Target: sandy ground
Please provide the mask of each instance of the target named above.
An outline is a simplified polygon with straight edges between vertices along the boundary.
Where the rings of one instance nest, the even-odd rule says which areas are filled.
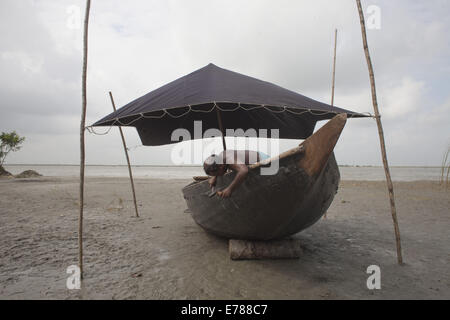
[[[304,252],[299,260],[234,261],[229,259],[227,241],[205,233],[185,211],[186,206],[180,189],[190,181],[137,179],[137,196],[140,204],[141,218],[135,218],[128,179],[122,178],[88,178],[86,188],[85,233],[85,279],[81,290],[67,290],[66,285],[66,267],[77,263],[78,181],[74,178],[42,178],[0,180],[0,299],[269,299],[450,299],[450,193],[433,182],[396,183],[396,196],[405,262],[404,266],[397,266],[391,216],[384,182],[360,182],[344,181],[328,213],[328,217],[293,237],[301,240]],[[381,290],[367,290],[367,267],[374,264],[381,267]]]

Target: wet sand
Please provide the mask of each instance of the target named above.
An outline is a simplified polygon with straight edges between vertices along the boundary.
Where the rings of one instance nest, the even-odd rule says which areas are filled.
[[[66,285],[66,267],[77,263],[78,180],[74,178],[54,178],[43,177],[31,179],[0,179],[0,299],[403,299],[450,299],[450,189],[445,190],[435,182],[395,182],[395,188],[405,265],[397,266],[394,236],[385,182],[343,181],[333,203],[328,212],[328,217],[293,237],[301,240],[304,253],[299,260],[233,261],[229,259],[227,241],[204,232],[187,213],[181,189],[189,180],[136,179],[136,185],[141,217],[135,218],[129,182],[126,178],[87,178],[84,233],[85,275],[82,290],[67,290]],[[367,290],[367,267],[374,264],[381,267],[381,290]]]

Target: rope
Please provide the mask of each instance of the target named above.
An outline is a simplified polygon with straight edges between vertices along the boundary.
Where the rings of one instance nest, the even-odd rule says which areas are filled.
[[[135,119],[130,121],[131,122],[125,123],[124,123],[118,118],[115,119],[115,122],[119,123],[122,126],[128,126],[137,121],[138,119],[139,121],[142,117],[140,115],[139,117]],[[114,124],[113,122],[112,126]]]
[[[182,117],[191,111],[191,106],[188,106],[188,110],[184,113],[180,115],[175,116],[170,114],[166,109],[164,109],[165,113],[169,115],[170,117],[174,118],[178,118]]]
[[[89,133],[97,135],[105,135],[109,133],[112,127],[112,125],[103,133],[99,133],[95,132],[94,128],[92,126],[88,126],[85,128]]]
[[[147,119],[151,118],[155,118],[158,119],[163,117],[166,113],[165,109],[161,110],[163,111],[163,114],[160,116],[146,116],[142,113],[140,113],[140,116],[143,118]]]
[[[214,101],[211,108],[209,110],[195,109],[190,105],[187,106],[188,110],[182,114],[178,115],[171,114],[167,109],[163,108],[161,111],[164,112],[160,115],[146,115],[143,113],[134,114],[129,116],[139,116],[127,123],[125,123],[119,118],[114,119],[114,120],[105,133],[99,133],[95,132],[92,126],[87,126],[86,128],[88,132],[93,134],[100,135],[104,135],[108,134],[112,127],[117,123],[122,126],[128,126],[141,119],[160,119],[167,115],[172,118],[180,118],[184,116],[190,112],[198,112],[207,113],[211,112],[216,108],[221,111],[226,112],[232,112],[241,109],[246,111],[250,111],[262,108],[273,113],[279,113],[288,112],[297,115],[301,115],[308,112],[313,115],[320,116],[332,113],[337,114],[339,113],[336,111],[327,111],[321,112],[310,109],[306,109],[300,112],[294,111],[296,109],[285,106],[280,107],[276,106],[271,107],[264,105],[256,105],[252,107],[247,108],[243,107],[239,102],[235,108],[231,109],[226,109],[221,107]],[[363,112],[359,114],[365,114],[372,118],[377,118],[369,112]],[[351,113],[350,118],[357,116]],[[274,110],[271,108],[279,108],[282,110]],[[179,107],[170,108],[170,109],[175,109]]]
[[[208,113],[213,111],[215,107],[217,107],[216,103],[214,101],[213,107],[212,105],[211,109],[207,110],[204,110],[198,109],[199,110],[191,109],[193,112],[199,112]],[[190,105],[189,107],[191,107]]]
[[[237,106],[237,107],[233,109],[229,110],[231,109],[223,109],[216,104],[216,102],[214,102],[214,107],[220,110],[221,111],[228,112],[232,112],[238,110],[240,108],[242,108],[239,102]]]

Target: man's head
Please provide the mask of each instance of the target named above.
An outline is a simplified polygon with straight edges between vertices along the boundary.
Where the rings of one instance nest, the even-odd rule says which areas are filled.
[[[226,170],[226,165],[222,163],[224,162],[217,155],[213,154],[205,160],[203,165],[205,173],[208,175],[213,176],[221,176],[225,174]]]

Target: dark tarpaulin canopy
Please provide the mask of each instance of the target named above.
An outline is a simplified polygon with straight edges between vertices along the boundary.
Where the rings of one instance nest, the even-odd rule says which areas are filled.
[[[216,109],[220,110],[221,117],[224,129],[241,129],[245,131],[252,128],[259,132],[260,129],[279,129],[279,138],[292,139],[305,139],[313,133],[316,122],[320,120],[329,119],[339,113],[345,113],[350,117],[366,117],[366,115],[331,106],[265,81],[260,80],[221,68],[212,63],[202,68],[163,86],[129,103],[93,124],[93,126],[135,126],[144,145],[160,145],[178,142],[170,140],[172,133],[175,129],[182,128],[189,130],[192,139],[200,137],[194,137],[194,121],[202,121],[202,131],[218,127],[218,121]]]

